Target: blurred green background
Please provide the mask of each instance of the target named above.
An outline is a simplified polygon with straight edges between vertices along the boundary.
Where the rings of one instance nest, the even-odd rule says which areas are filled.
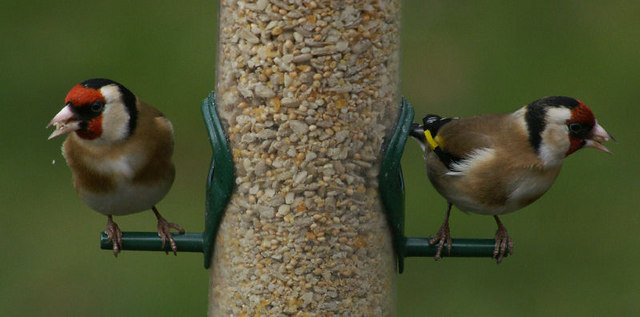
[[[537,98],[550,95],[569,95],[589,104],[601,123],[620,143],[608,145],[615,155],[585,149],[568,158],[558,181],[540,201],[502,219],[516,243],[515,254],[498,266],[490,259],[408,259],[404,274],[398,276],[398,316],[449,315],[561,316],[568,315],[640,315],[640,221],[640,168],[638,164],[638,137],[640,65],[640,1],[417,1],[404,2],[402,41],[402,93],[416,106],[417,118],[428,113],[463,116],[489,112],[509,112]],[[92,77],[107,77],[121,82],[144,100],[161,109],[172,121],[176,131],[176,162],[178,173],[171,193],[158,205],[164,216],[193,232],[203,229],[204,185],[211,154],[199,108],[200,102],[214,87],[217,2],[211,1],[1,1],[0,6],[0,136],[0,314],[7,316],[136,316],[205,315],[207,308],[208,271],[204,270],[202,254],[124,253],[118,258],[98,248],[98,236],[107,220],[84,205],[71,187],[71,175],[60,153],[61,138],[48,142],[46,124],[59,109],[68,90],[77,83]],[[407,235],[426,236],[435,233],[442,220],[446,203],[426,181],[418,148],[412,140],[407,145],[404,166],[407,189]],[[492,237],[496,229],[492,218],[453,212],[451,223],[453,237]],[[124,231],[154,231],[155,219],[150,212],[117,219]]]

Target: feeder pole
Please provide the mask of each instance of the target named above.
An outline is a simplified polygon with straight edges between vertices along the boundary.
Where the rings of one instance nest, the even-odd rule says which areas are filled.
[[[217,109],[230,144],[235,170],[235,189],[218,230],[211,262],[209,308],[209,316],[273,316],[286,315],[395,316],[396,266],[391,234],[378,193],[378,180],[381,158],[380,152],[385,134],[392,130],[398,114],[400,0],[320,1],[220,0],[216,98]]]

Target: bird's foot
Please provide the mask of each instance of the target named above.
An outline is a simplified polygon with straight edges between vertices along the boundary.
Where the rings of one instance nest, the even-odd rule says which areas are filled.
[[[177,254],[177,246],[170,229],[178,230],[181,234],[185,234],[185,230],[179,225],[175,223],[168,222],[167,220],[163,218],[154,206],[152,209],[157,217],[158,222],[157,226],[158,230],[158,234],[162,240],[162,248],[165,249],[166,241],[168,239],[171,246],[171,249],[176,256]],[[167,253],[168,255],[168,251],[164,251]]]
[[[447,246],[447,250],[449,255],[451,253],[452,243],[448,221],[445,221],[442,225],[439,230],[433,238],[429,240],[429,245],[433,246],[437,244],[438,246],[437,251],[434,258],[437,262],[441,257],[441,252],[446,242]]]
[[[106,233],[108,238],[108,242],[113,242],[113,252],[115,257],[117,257],[123,244],[122,239],[122,233],[117,224],[112,220],[112,216],[109,215],[107,225],[105,229],[105,233]]]
[[[502,261],[506,252],[510,255],[513,254],[514,244],[512,240],[509,236],[506,229],[502,224],[496,216],[496,221],[498,225],[498,229],[495,235],[495,243],[493,255],[493,259],[494,257],[499,265]]]

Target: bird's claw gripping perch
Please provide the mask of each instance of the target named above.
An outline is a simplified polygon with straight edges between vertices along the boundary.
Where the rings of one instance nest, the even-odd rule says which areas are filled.
[[[497,216],[494,217],[498,226],[495,236],[495,246],[493,254],[493,258],[495,258],[497,263],[501,263],[507,251],[509,255],[513,255],[514,244],[512,240],[509,236],[506,228],[501,222]]]
[[[439,230],[433,238],[429,240],[429,245],[433,246],[438,244],[437,251],[433,258],[437,261],[441,258],[441,253],[445,243],[447,244],[447,250],[449,255],[451,254],[452,242],[449,225],[449,218],[452,205],[451,203],[448,203],[448,206],[444,222],[443,223]]]
[[[178,230],[181,234],[185,234],[185,229],[178,224],[169,222],[161,216],[155,206],[152,209],[157,218],[158,222],[158,234],[162,240],[162,248],[166,250],[165,248],[167,239],[171,245],[171,249],[175,255],[177,255],[177,246],[170,229]],[[164,251],[167,253],[168,255],[168,251]]]
[[[429,245],[433,246],[437,244],[438,246],[437,251],[434,258],[437,262],[441,257],[441,253],[443,248],[446,242],[448,254],[451,254],[452,240],[450,235],[450,231],[448,222],[445,222],[441,227],[434,237],[429,240]]]
[[[108,241],[113,243],[113,252],[115,257],[117,257],[119,253],[123,243],[122,238],[122,233],[117,224],[112,220],[112,216],[109,214],[107,225],[105,230],[106,235],[107,233]]]

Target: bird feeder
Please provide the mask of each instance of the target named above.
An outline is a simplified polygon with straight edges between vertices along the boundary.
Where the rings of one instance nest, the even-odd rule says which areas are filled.
[[[395,315],[396,272],[403,272],[405,257],[431,257],[437,248],[428,245],[428,238],[411,238],[404,235],[405,195],[400,162],[415,110],[399,95],[400,35],[400,0],[332,1],[302,1],[296,6],[269,0],[246,1],[224,0],[220,2],[219,18],[216,90],[203,101],[202,110],[214,153],[207,181],[204,233],[173,234],[179,252],[203,252],[205,268],[211,268],[209,315],[265,315],[319,312],[336,315]],[[166,251],[156,233],[124,232],[122,250]],[[450,256],[493,256],[493,240],[454,239]],[[101,248],[112,249],[104,233],[101,237]]]

